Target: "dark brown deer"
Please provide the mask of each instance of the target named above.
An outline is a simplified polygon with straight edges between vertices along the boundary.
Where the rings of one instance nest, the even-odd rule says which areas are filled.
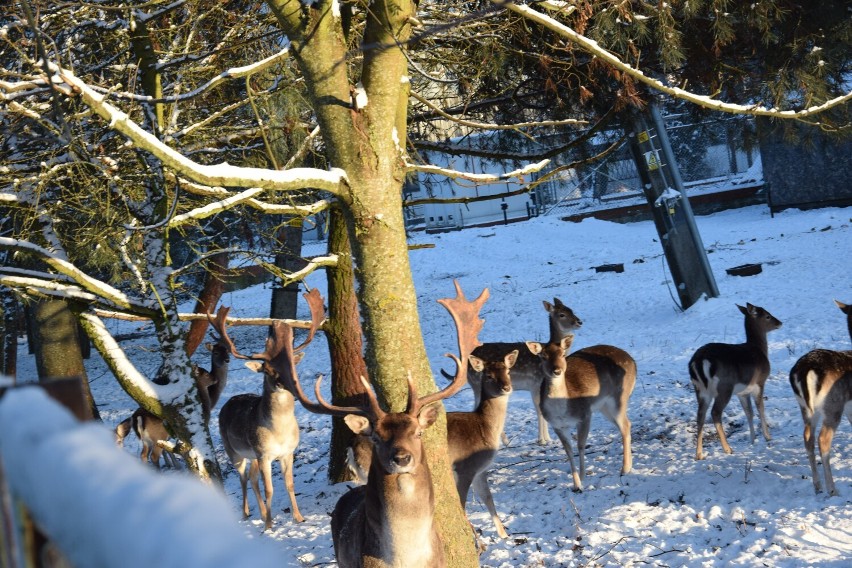
[[[847,406],[852,400],[852,351],[836,351],[824,349],[815,349],[802,356],[791,369],[789,379],[793,390],[800,407],[804,423],[804,443],[808,456],[814,487],[817,493],[821,492],[820,478],[816,467],[814,435],[821,417],[822,423],[819,433],[819,449],[825,478],[826,488],[830,495],[838,495],[830,468],[830,455],[833,436],[844,414],[852,421],[852,413]],[[850,337],[852,340],[852,306],[835,301],[839,308],[846,314]]]
[[[770,364],[768,356],[767,333],[781,327],[782,323],[764,308],[747,303],[746,307],[737,306],[744,316],[746,342],[739,344],[711,343],[698,348],[688,364],[690,379],[695,389],[698,403],[696,460],[704,459],[703,448],[703,429],[708,409],[712,403],[711,416],[724,451],[731,454],[722,423],[723,412],[733,395],[737,395],[747,418],[752,445],[756,439],[751,398],[755,399],[763,435],[767,442],[771,440],[765,416],[763,392],[765,384],[770,372]]]
[[[215,342],[206,344],[206,348],[211,352],[211,364],[210,371],[193,365],[192,375],[197,385],[202,406],[202,415],[206,425],[209,421],[210,413],[218,401],[227,383],[228,365],[230,360],[229,345],[222,338],[222,332],[229,309],[221,306],[215,319],[209,313],[207,316],[213,328],[219,334],[215,338]],[[140,457],[143,462],[149,461],[159,469],[159,456],[163,456],[165,464],[174,468],[176,464],[174,455],[160,446],[160,442],[165,442],[171,439],[163,420],[139,406],[130,417],[119,423],[115,430],[116,443],[121,447],[126,436],[132,431],[136,434],[142,445]]]
[[[597,345],[586,348],[566,356],[573,341],[573,335],[569,335],[557,343],[542,344],[534,342],[527,342],[528,350],[539,356],[546,378],[541,387],[541,407],[545,418],[556,432],[566,452],[571,469],[575,491],[582,491],[585,472],[585,448],[593,412],[598,411],[615,424],[621,433],[623,446],[623,463],[621,473],[626,474],[632,470],[631,424],[627,416],[628,402],[634,388],[637,373],[635,360],[622,349],[608,345]],[[577,440],[579,459],[579,472],[575,467],[569,429],[577,426]]]
[[[234,396],[225,403],[219,415],[219,429],[225,450],[240,476],[244,517],[250,517],[247,495],[247,480],[250,479],[266,529],[272,528],[272,510],[273,484],[271,468],[273,460],[279,462],[290,500],[293,519],[297,522],[303,521],[295,496],[293,476],[293,454],[299,442],[299,427],[295,417],[292,377],[295,373],[295,365],[303,354],[302,350],[311,342],[323,319],[323,299],[315,289],[305,295],[311,308],[312,322],[308,337],[300,346],[294,348],[292,328],[284,322],[274,321],[264,352],[249,356],[238,352],[223,326],[220,332],[235,357],[248,360],[247,366],[263,375],[263,395],[245,393]],[[257,478],[258,470],[264,485],[265,501],[261,496]]]
[[[515,391],[521,390],[529,391],[536,410],[538,422],[538,444],[545,445],[551,441],[547,424],[541,412],[541,400],[540,396],[543,377],[539,359],[528,350],[524,342],[509,343],[505,342],[489,342],[481,345],[473,351],[473,355],[485,361],[498,361],[506,354],[514,350],[520,352],[512,372],[512,386]],[[559,298],[554,298],[553,304],[544,300],[543,305],[549,316],[549,343],[558,343],[565,337],[582,326],[582,322],[569,307],[565,306]],[[479,406],[482,375],[476,371],[470,374],[469,380],[475,396],[475,407]],[[503,442],[508,446],[508,438],[503,434]]]
[[[458,332],[459,357],[449,354],[456,362],[457,371],[450,385],[438,392],[419,397],[410,373],[408,379],[409,398],[406,411],[389,413],[383,410],[367,380],[362,377],[369,401],[369,406],[340,407],[327,403],[320,394],[320,376],[315,386],[318,403],[309,400],[303,393],[294,370],[297,397],[311,411],[344,417],[346,424],[357,434],[369,435],[374,446],[366,485],[354,488],[340,498],[332,515],[332,533],[338,565],[344,568],[361,566],[363,557],[374,557],[383,566],[417,568],[447,566],[434,517],[434,491],[421,435],[438,418],[438,409],[434,404],[453,395],[465,384],[470,353],[477,344],[477,335],[483,323],[477,316],[488,295],[487,289],[474,302],[467,301],[456,281],[457,298],[438,300],[453,316]]]

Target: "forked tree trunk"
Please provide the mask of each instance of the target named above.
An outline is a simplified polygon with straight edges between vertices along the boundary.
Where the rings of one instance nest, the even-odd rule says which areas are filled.
[[[39,381],[45,381],[76,377],[80,378],[86,402],[90,408],[94,419],[101,420],[89,385],[81,351],[77,320],[65,301],[52,299],[40,299],[31,305],[31,321],[34,344],[34,351]]]
[[[362,331],[356,294],[350,243],[346,223],[341,211],[333,207],[329,214],[329,228],[328,247],[329,253],[337,254],[339,258],[338,267],[328,271],[328,284],[329,316],[325,328],[330,353],[332,378],[332,401],[335,405],[350,406],[367,404],[360,376],[369,377],[363,357]],[[329,460],[329,480],[334,483],[351,480],[351,476],[345,466],[346,450],[354,435],[342,418],[334,417],[332,421],[332,433]]]
[[[333,9],[332,2],[322,1],[307,7],[298,0],[266,0],[291,43],[291,48],[305,78],[308,94],[322,133],[329,162],[347,173],[347,190],[338,196],[344,206],[358,282],[358,295],[367,343],[366,362],[372,382],[383,405],[390,411],[404,411],[408,401],[407,375],[410,371],[421,395],[436,390],[420,328],[416,294],[410,269],[402,206],[402,186],[406,173],[401,153],[405,143],[408,94],[406,47],[417,6],[410,0],[374,0],[369,6],[363,42],[365,49],[359,78],[368,96],[367,106],[354,109],[350,91],[356,82],[349,77],[348,49],[339,12]],[[436,425],[426,431],[425,441],[436,495],[436,518],[449,566],[467,567],[479,564],[470,527],[458,499],[446,446],[446,417],[442,411]],[[451,317],[447,316],[448,347],[454,345],[455,337]],[[362,565],[369,568],[385,565],[379,558],[365,557]],[[448,285],[447,297],[455,295]]]

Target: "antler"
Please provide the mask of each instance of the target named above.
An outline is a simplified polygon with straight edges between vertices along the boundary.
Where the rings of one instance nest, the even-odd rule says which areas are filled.
[[[299,351],[303,349],[313,340],[316,332],[320,327],[325,317],[324,301],[319,291],[315,288],[303,294],[308,304],[311,314],[311,326],[308,331],[308,336],[302,344],[294,348],[294,351]]]
[[[247,356],[239,353],[235,345],[227,333],[227,324],[226,319],[231,307],[220,306],[214,319],[210,312],[207,312],[207,318],[212,327],[219,335],[218,340],[224,342],[229,349],[230,352],[234,357],[245,360],[262,358],[255,356]]]
[[[454,299],[446,298],[437,301],[446,308],[453,318],[457,329],[458,339],[459,356],[449,353],[445,355],[455,360],[457,369],[456,374],[451,383],[441,391],[417,399],[410,380],[410,396],[408,413],[414,415],[418,412],[420,408],[451,396],[460,390],[467,380],[467,371],[469,355],[477,346],[481,345],[477,337],[485,322],[478,317],[479,311],[491,294],[486,287],[476,300],[470,302],[466,299],[458,281],[453,280],[457,295]]]

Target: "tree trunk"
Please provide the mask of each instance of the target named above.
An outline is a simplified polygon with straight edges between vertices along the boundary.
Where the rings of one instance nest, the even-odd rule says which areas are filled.
[[[275,265],[287,275],[304,267],[305,263],[301,256],[302,242],[302,218],[290,218],[285,221],[276,234],[276,247],[278,251],[275,256]],[[280,319],[296,319],[297,309],[299,286],[299,282],[293,282],[283,285],[277,277],[272,290],[272,299],[270,317]]]
[[[408,62],[403,52],[411,35],[411,23],[417,7],[411,0],[375,0],[369,7],[363,42],[365,51],[359,80],[368,96],[366,107],[353,107],[345,37],[341,23],[325,1],[306,9],[298,0],[268,0],[267,2],[291,42],[293,53],[305,77],[308,94],[325,141],[328,161],[347,173],[348,191],[339,197],[344,204],[359,286],[358,295],[367,343],[366,364],[380,401],[390,411],[404,411],[409,393],[406,379],[410,371],[421,395],[436,391],[420,328],[417,301],[409,261],[402,206],[402,187],[406,173],[402,154],[407,130]],[[436,518],[449,566],[469,567],[479,564],[471,528],[458,499],[447,451],[446,416],[444,412],[424,437],[436,495]],[[378,558],[362,558],[365,567],[384,566]],[[448,330],[452,320],[448,314]]]
[[[338,266],[328,272],[328,289],[329,315],[325,328],[331,360],[332,382],[332,402],[337,405],[346,406],[367,404],[360,376],[369,377],[363,357],[362,331],[356,293],[350,243],[345,220],[341,211],[334,207],[329,214],[329,228],[328,247],[329,253],[337,254],[339,258]],[[351,476],[345,465],[346,451],[354,435],[342,418],[334,417],[332,421],[332,433],[329,460],[329,480],[334,483],[351,480]]]
[[[14,380],[17,372],[17,353],[18,331],[19,307],[18,301],[10,288],[4,287],[0,287],[0,301],[2,301],[3,317],[3,340],[2,351],[3,355],[2,364],[2,369],[0,373]]]
[[[77,320],[65,301],[53,299],[40,299],[31,305],[31,323],[34,342],[33,343],[38,376],[40,381],[47,381],[55,379],[79,377],[82,382],[84,395],[95,419],[101,420],[89,386],[81,351]]]

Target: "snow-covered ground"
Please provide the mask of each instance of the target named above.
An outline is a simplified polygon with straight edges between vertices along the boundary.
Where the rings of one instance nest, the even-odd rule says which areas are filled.
[[[500,452],[489,478],[497,507],[512,538],[499,540],[483,504],[472,497],[466,510],[488,545],[480,564],[489,567],[632,565],[673,566],[848,566],[852,555],[852,432],[844,423],[835,438],[832,464],[840,497],[814,494],[802,438],[802,420],[787,379],[795,360],[812,348],[850,349],[846,320],[832,299],[852,303],[852,208],[783,211],[771,218],[766,206],[754,206],[696,218],[721,294],[681,312],[673,301],[674,290],[652,222],[619,224],[591,219],[569,224],[546,216],[522,223],[435,235],[415,234],[411,242],[435,246],[410,252],[425,340],[435,374],[451,365],[442,354],[455,348],[450,317],[435,300],[454,295],[452,280],[457,278],[470,298],[487,286],[492,293],[483,310],[483,341],[547,340],[547,316],[541,301],[558,297],[584,321],[572,349],[603,343],[623,347],[638,361],[639,374],[628,412],[633,424],[633,472],[620,477],[621,441],[616,428],[598,414],[592,422],[584,493],[572,493],[569,468],[561,444],[535,445],[536,420],[527,392],[513,393],[506,429],[512,443]],[[723,454],[712,425],[705,426],[705,461],[695,461],[696,400],[685,369],[691,354],[702,344],[716,341],[738,343],[744,340],[743,317],[735,305],[748,302],[765,307],[785,325],[768,336],[772,372],[766,387],[766,408],[773,441],[750,444],[745,415],[736,400],[729,405],[724,420],[733,455]],[[253,517],[241,525],[251,537],[265,540],[279,549],[282,566],[321,566],[334,564],[328,514],[347,486],[331,486],[325,481],[329,419],[296,409],[303,437],[295,458],[295,484],[305,523],[293,524],[283,483],[276,469],[275,528],[265,534],[252,497]],[[106,428],[112,428],[136,407],[95,355],[86,365]],[[233,316],[267,316],[270,289],[258,287],[224,296]],[[224,400],[237,393],[261,391],[260,377],[233,359]],[[302,378],[330,372],[324,338],[316,338],[299,367]],[[150,339],[132,339],[121,343],[143,371],[154,371]],[[244,351],[261,350],[265,329],[235,328],[232,335]],[[227,475],[225,490],[236,512],[241,496],[237,477],[221,449],[218,455]],[[749,277],[727,276],[726,267],[763,262],[763,273]],[[451,410],[471,409],[473,397],[467,388],[446,403]],[[22,345],[18,377],[34,376],[34,364]],[[624,273],[596,273],[592,267],[607,263],[624,263]],[[109,322],[115,333],[139,332],[139,324]],[[316,274],[308,283],[325,291],[324,277]],[[139,445],[131,435],[124,451],[136,454]],[[198,363],[207,366],[206,350],[198,350]],[[214,410],[211,428],[219,444]]]

